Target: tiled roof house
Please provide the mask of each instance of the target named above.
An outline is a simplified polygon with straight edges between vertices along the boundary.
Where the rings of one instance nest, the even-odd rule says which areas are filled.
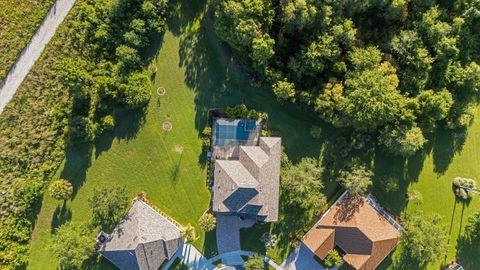
[[[336,247],[340,248],[345,254],[343,258],[345,262],[354,268],[360,270],[371,270],[376,268],[388,255],[396,245],[400,236],[400,231],[397,229],[376,209],[363,197],[352,197],[345,193],[322,217],[319,221],[303,238],[303,243],[322,260],[326,258],[328,252]]]
[[[232,215],[237,215],[256,220],[266,222],[276,221],[278,217],[279,191],[280,164],[281,152],[281,138],[275,137],[260,137],[258,141],[258,145],[252,146],[239,146],[239,152],[238,159],[223,160],[219,159],[215,160],[214,182],[213,189],[213,211],[217,213]]]
[[[113,231],[100,245],[99,253],[119,268],[123,270],[157,270],[166,261],[170,259],[177,251],[182,242],[181,229],[151,207],[141,200],[135,199],[127,214],[122,218]]]

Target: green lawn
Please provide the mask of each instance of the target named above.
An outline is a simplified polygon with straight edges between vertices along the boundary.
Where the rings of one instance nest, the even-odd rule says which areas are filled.
[[[48,11],[54,0],[0,0],[0,74],[0,81],[5,77],[8,71],[15,61],[18,55],[30,40]]]
[[[376,194],[387,208],[399,216],[414,215],[420,211],[426,214],[439,213],[442,218],[442,222],[449,237],[449,251],[445,259],[430,267],[430,269],[438,269],[440,264],[450,263],[457,255],[458,260],[463,263],[466,269],[474,269],[480,265],[480,249],[472,250],[467,247],[459,247],[457,242],[469,216],[474,212],[480,210],[480,198],[477,194],[469,203],[463,203],[456,201],[452,188],[452,179],[457,176],[462,176],[475,179],[480,184],[480,109],[476,116],[476,120],[465,136],[458,132],[453,132],[446,130],[441,130],[431,137],[425,154],[420,154],[405,164],[400,160],[393,161],[388,159],[377,158],[378,165],[376,165],[377,171],[380,175],[385,174],[388,169],[400,180],[399,190],[395,192],[383,192],[380,181],[376,183]],[[422,194],[424,202],[420,205],[412,204],[406,204],[404,192],[416,190]],[[383,268],[389,268],[386,261]],[[397,250],[393,257],[402,251]]]
[[[333,129],[326,127],[313,116],[292,105],[277,103],[267,89],[252,87],[249,80],[221,45],[213,32],[211,22],[205,18],[206,4],[200,1],[195,4],[185,0],[185,4],[172,2],[172,10],[176,10],[169,22],[169,30],[158,42],[159,50],[155,58],[158,71],[153,77],[152,97],[145,115],[129,112],[116,112],[117,126],[113,132],[98,139],[93,146],[81,145],[68,149],[64,163],[57,175],[74,182],[74,199],[63,206],[45,195],[33,235],[28,269],[55,269],[57,265],[48,248],[54,228],[67,220],[88,220],[91,216],[87,203],[95,187],[125,185],[132,199],[139,191],[145,191],[150,201],[182,224],[190,223],[196,226],[197,220],[209,204],[210,195],[205,185],[206,176],[205,159],[199,136],[206,123],[206,113],[209,108],[243,103],[270,114],[269,126],[275,135],[281,135],[288,154],[294,161],[306,155],[318,157],[322,146],[326,139],[313,139],[308,135],[311,125],[321,125],[324,129],[325,138],[334,137]],[[215,249],[214,232],[206,236],[196,227],[200,237],[194,244],[208,255]],[[109,263],[101,261],[89,264],[89,269],[112,269]],[[174,126],[170,133],[162,130],[163,121],[170,121]],[[161,86],[166,88],[166,95],[159,97],[155,90]]]

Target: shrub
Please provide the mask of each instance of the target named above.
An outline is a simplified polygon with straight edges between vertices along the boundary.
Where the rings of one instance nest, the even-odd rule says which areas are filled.
[[[423,198],[422,194],[418,191],[417,190],[413,190],[407,194],[407,200],[410,202],[417,204],[422,204],[423,202]]]
[[[52,198],[59,200],[66,200],[70,198],[73,191],[73,188],[71,183],[63,179],[60,179],[52,181],[48,188],[48,192]]]
[[[206,126],[203,130],[202,132],[202,136],[205,137],[206,137],[210,138],[212,135],[212,130],[210,126]]]
[[[115,120],[112,115],[108,115],[104,117],[103,117],[101,121],[101,126],[103,131],[108,131],[113,129],[115,125]]]
[[[380,132],[379,142],[387,153],[398,156],[408,157],[414,154],[423,147],[426,142],[426,140],[421,129],[415,126],[411,127],[405,126],[388,126]]]
[[[310,134],[312,138],[317,139],[321,138],[322,132],[322,128],[318,126],[312,126],[310,130]]]
[[[340,266],[342,263],[342,258],[337,250],[333,249],[329,251],[324,261],[326,267],[329,268],[337,266]]]
[[[187,224],[187,226],[183,228],[182,232],[181,233],[182,237],[186,238],[187,242],[192,242],[196,240],[197,238],[196,234],[195,229],[191,224]]]
[[[250,257],[243,265],[244,269],[247,270],[261,270],[265,269],[264,266],[265,264],[262,258],[258,256],[253,256],[255,257]]]
[[[212,214],[208,213],[204,213],[200,218],[198,222],[199,222],[199,224],[200,228],[206,232],[208,232],[214,230],[216,226],[216,219]]]
[[[452,183],[454,187],[454,191],[457,197],[464,200],[467,200],[471,198],[473,193],[469,190],[467,189],[476,189],[476,184],[475,180],[467,178],[459,177],[455,177],[452,182]]]

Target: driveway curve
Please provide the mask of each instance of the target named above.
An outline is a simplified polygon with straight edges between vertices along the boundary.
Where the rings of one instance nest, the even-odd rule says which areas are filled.
[[[40,56],[44,49],[55,33],[58,27],[72,8],[76,0],[57,0],[52,6],[29,43],[23,50],[10,70],[0,88],[0,113],[2,112],[7,104],[13,97],[18,88],[36,61]]]

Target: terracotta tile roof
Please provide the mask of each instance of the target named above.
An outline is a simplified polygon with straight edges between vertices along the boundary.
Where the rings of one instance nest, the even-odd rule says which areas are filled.
[[[335,245],[341,248],[346,254],[343,259],[353,267],[360,270],[365,270],[374,269],[390,252],[394,248],[398,241],[401,233],[392,225],[374,208],[363,198],[359,197],[355,198],[349,196],[346,193],[340,200],[327,211],[321,219],[305,236],[303,240],[306,245],[318,256],[323,260],[330,249],[332,249]],[[331,242],[332,235],[334,239],[334,245]]]

